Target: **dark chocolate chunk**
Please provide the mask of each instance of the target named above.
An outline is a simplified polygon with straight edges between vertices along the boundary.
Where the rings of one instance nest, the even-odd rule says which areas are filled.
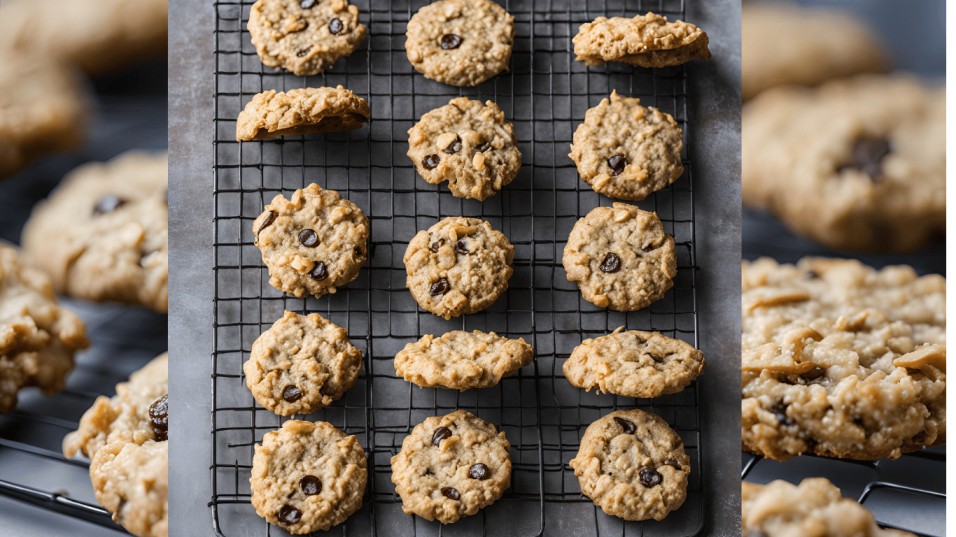
[[[262,223],[256,232],[256,236],[261,233],[261,231],[270,225],[276,220],[277,214],[273,211],[269,211],[266,216]]]
[[[300,0],[300,7],[304,9],[308,9],[312,8],[315,4],[317,0]]]
[[[440,37],[439,41],[440,45],[443,50],[450,50],[458,48],[462,44],[463,38],[455,34],[445,34]]]
[[[298,509],[288,504],[284,504],[280,510],[277,517],[280,523],[287,525],[292,525],[297,523],[301,520],[302,512]]]
[[[310,229],[304,229],[299,232],[298,237],[300,242],[303,246],[310,247],[314,247],[318,245],[320,241],[318,235],[314,230]]]
[[[344,29],[344,25],[340,18],[334,18],[329,22],[328,27],[329,31],[334,35],[341,33]]]
[[[635,424],[631,421],[627,419],[615,416],[614,421],[620,425],[623,430],[625,434],[632,434],[635,432],[636,428]]]
[[[605,257],[601,263],[599,267],[603,272],[608,273],[613,273],[619,270],[621,265],[621,261],[619,257],[615,254],[609,252]]]
[[[452,436],[452,433],[449,428],[445,427],[438,427],[433,434],[432,440],[432,444],[438,446],[442,440]]]
[[[460,495],[457,489],[450,487],[444,487],[440,489],[442,494],[443,495],[448,498],[456,501],[460,499]]]
[[[445,243],[445,239],[444,238],[440,238],[435,241],[431,243],[430,248],[431,251],[437,253],[441,246]]]
[[[624,170],[627,164],[626,157],[622,154],[615,154],[608,158],[607,162],[612,171],[612,175],[617,175],[621,174]]]
[[[447,154],[452,154],[456,153],[461,150],[462,145],[460,137],[456,135],[456,137],[454,141],[450,143],[447,147],[443,148],[443,151]]]
[[[470,253],[467,248],[467,246],[464,239],[459,239],[455,244],[455,251],[462,255],[467,255]]]
[[[443,295],[449,291],[451,287],[447,279],[443,277],[438,280],[431,285],[429,289],[430,296],[436,296]]]
[[[319,281],[326,279],[328,276],[328,272],[325,263],[320,261],[321,262],[317,262],[313,269],[309,273],[312,278]]]
[[[283,390],[282,396],[285,401],[292,403],[297,401],[302,398],[303,395],[301,391],[297,386],[293,385],[287,385]]]
[[[659,485],[662,481],[663,477],[655,468],[649,467],[642,467],[639,471],[639,480],[642,485],[649,488]]]
[[[306,475],[300,479],[300,488],[305,495],[309,496],[319,494],[322,489],[322,482],[318,477],[311,475]]]
[[[886,138],[876,137],[866,137],[856,140],[852,149],[850,162],[840,166],[839,171],[841,172],[847,169],[852,169],[857,170],[865,174],[873,181],[879,181],[883,175],[883,170],[882,161],[892,150],[890,142]]]
[[[424,167],[429,170],[436,168],[440,162],[440,157],[434,153],[429,155],[425,156],[422,162]]]
[[[676,459],[667,459],[665,462],[666,465],[671,466],[678,470],[682,470],[682,466],[680,464]]]
[[[491,471],[485,464],[481,463],[473,464],[469,469],[469,475],[472,479],[481,480],[485,480],[491,477]]]
[[[168,438],[168,393],[152,403],[148,410],[149,415],[152,428],[157,441],[166,441]]]

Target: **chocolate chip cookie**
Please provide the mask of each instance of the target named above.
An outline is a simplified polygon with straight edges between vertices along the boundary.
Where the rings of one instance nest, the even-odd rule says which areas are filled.
[[[681,391],[702,373],[705,361],[703,353],[684,341],[670,338],[659,333],[634,330],[625,331],[623,326],[611,334],[583,341],[563,364],[564,375],[572,385],[589,390],[593,388],[598,391],[639,398],[652,398]]]
[[[357,129],[369,121],[370,113],[367,101],[342,86],[337,87],[301,88],[280,92],[269,90],[255,95],[246,105],[237,118],[236,129],[236,141],[264,140],[277,137],[338,132]]]
[[[942,236],[945,225],[945,96],[943,87],[932,87],[906,75],[867,75],[828,83],[817,89],[781,88],[765,92],[744,107],[742,139],[743,200],[747,205],[771,211],[795,232],[838,250],[896,252],[915,250]]]
[[[24,254],[29,261],[49,274],[57,291],[74,297],[96,301],[114,301],[144,306],[165,313],[168,307],[168,259],[167,154],[129,151],[105,163],[85,164],[71,172],[47,199],[36,206],[24,229],[21,239]]]
[[[391,459],[392,481],[401,500],[404,513],[417,515],[429,521],[437,520],[443,524],[454,523],[463,517],[470,516],[496,501],[510,485],[511,465],[509,454],[510,445],[504,432],[499,432],[495,426],[464,410],[459,410],[444,416],[430,417],[415,427],[403,441],[401,451]]]
[[[742,264],[742,440],[744,449],[779,461],[803,454],[870,460],[899,457],[903,453],[945,442],[946,414],[945,279],[937,275],[918,277],[910,267],[896,266],[877,271],[854,260],[807,258],[793,266],[765,259]]]
[[[583,437],[576,457],[569,462],[579,480],[581,491],[607,514],[633,521],[653,519],[661,520],[684,503],[691,460],[684,451],[682,439],[662,418],[648,412],[634,409],[612,412],[589,425]]]
[[[367,244],[370,225],[361,209],[332,190],[326,190],[313,183],[303,189],[296,190],[290,199],[278,194],[253,223],[254,242],[261,251],[263,261],[269,269],[271,285],[283,292],[299,297],[308,295],[319,296],[336,292],[337,288],[354,280],[367,257]]]
[[[250,9],[248,24],[248,29],[260,60],[266,66],[283,68],[299,76],[317,75],[329,68],[339,59],[351,55],[365,39],[366,27],[359,22],[359,9],[344,0],[257,0]]]
[[[619,62],[642,67],[653,68],[677,65],[693,60],[710,58],[707,34],[695,25],[681,21],[670,22],[664,17],[651,12],[631,18],[619,17],[599,17],[593,21],[582,25],[572,41],[577,60],[592,66],[602,65],[606,62]]]
[[[575,163],[581,179],[590,185],[595,191],[613,198],[639,201],[677,180],[684,171],[681,160],[682,131],[673,117],[654,108],[641,106],[640,99],[621,97],[615,90],[611,96],[586,112],[585,119],[575,130],[569,156]]]
[[[112,514],[113,520],[137,537],[168,537],[168,442],[150,440],[141,444],[119,441],[111,441],[97,451],[90,465],[90,474],[95,496],[98,502]]]
[[[411,17],[407,25],[405,50],[411,65],[427,78],[455,86],[475,86],[508,69],[514,38],[514,18],[498,4],[490,0],[439,0],[423,7]]]
[[[612,207],[596,207],[574,225],[563,253],[563,264],[569,281],[577,282],[584,298],[599,307],[620,311],[633,311],[641,309],[662,298],[671,287],[677,272],[674,238],[666,234],[656,213],[644,211],[635,206],[622,203],[614,203]]]
[[[279,429],[264,435],[261,445],[256,445],[252,465],[250,482],[252,493],[252,504],[259,516],[293,534],[305,534],[325,530],[340,524],[361,507],[368,477],[365,452],[356,436],[348,436],[329,423],[288,420]]]
[[[415,165],[419,174],[430,184],[439,184],[447,181],[449,190],[457,197],[483,200],[495,194],[514,179],[521,166],[521,154],[517,147],[513,126],[505,118],[503,111],[492,101],[484,102],[461,97],[451,100],[449,104],[426,113],[408,132],[409,138],[408,156]]]
[[[395,372],[406,380],[423,387],[442,387],[463,391],[476,388],[487,388],[497,385],[502,378],[513,374],[533,360],[533,348],[522,339],[511,339],[499,336],[493,332],[450,331],[439,337],[427,335],[416,342],[407,344],[394,358]]]
[[[24,264],[15,248],[0,241],[0,414],[11,410],[16,406],[18,390],[25,387],[36,386],[48,394],[62,389],[66,375],[73,369],[75,352],[88,346],[85,326],[79,317],[58,304],[48,277],[43,273]]]
[[[495,302],[508,287],[508,281],[513,271],[514,248],[502,233],[493,229],[488,222],[476,218],[450,217],[440,221],[428,229],[420,231],[411,239],[403,258],[407,275],[406,285],[414,298],[422,308],[446,319],[483,310]]]
[[[346,331],[318,314],[301,315],[286,311],[283,317],[277,321],[253,343],[249,360],[243,366],[247,386],[259,404],[279,415],[307,414],[327,406],[339,398],[355,383],[362,365],[362,353],[351,344]]]

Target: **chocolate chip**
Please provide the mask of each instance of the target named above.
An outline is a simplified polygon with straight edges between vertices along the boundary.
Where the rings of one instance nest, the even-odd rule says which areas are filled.
[[[649,488],[659,485],[662,481],[663,477],[655,468],[648,467],[644,467],[639,470],[639,480],[642,485]]]
[[[631,421],[627,419],[615,416],[614,421],[620,425],[623,430],[625,434],[632,434],[635,432],[636,428],[635,424]]]
[[[667,459],[665,462],[666,465],[671,466],[678,470],[682,470],[682,467],[678,461],[674,459]]]
[[[298,57],[302,57],[306,56],[309,52],[311,48],[306,48],[308,49],[302,49],[296,52],[296,56]]]
[[[477,463],[469,468],[469,475],[472,479],[481,480],[485,480],[491,477],[491,471],[485,464],[481,463]]]
[[[450,487],[442,487],[441,490],[442,495],[448,498],[456,501],[460,499],[460,495],[458,491],[454,488]]]
[[[439,239],[431,243],[430,248],[431,251],[437,253],[441,246],[445,243],[445,239],[443,238],[439,238]]]
[[[290,505],[286,504],[281,507],[281,508],[278,514],[278,518],[279,522],[285,525],[293,525],[300,521],[302,513],[299,509]]]
[[[467,255],[471,252],[468,251],[466,243],[463,239],[459,239],[455,244],[455,251],[462,255]]]
[[[460,137],[456,136],[455,140],[453,141],[446,147],[442,150],[447,154],[452,154],[456,153],[460,150],[462,145]]]
[[[283,390],[282,396],[285,401],[292,403],[297,401],[302,398],[302,392],[297,386],[293,385],[287,385]]]
[[[317,234],[314,230],[310,229],[304,229],[299,232],[298,237],[299,240],[302,245],[308,247],[314,247],[318,245],[320,241]]]
[[[433,445],[438,446],[443,439],[449,438],[452,434],[449,428],[445,427],[439,427],[433,432],[432,443]]]
[[[300,479],[300,488],[305,495],[309,496],[319,494],[322,489],[322,482],[318,477],[311,475],[306,475]]]
[[[877,181],[881,179],[883,175],[882,161],[892,150],[889,140],[877,137],[865,137],[855,141],[851,153],[851,162],[841,165],[838,171],[842,172],[847,169],[852,169],[857,170],[865,174],[873,181]]]
[[[126,203],[126,200],[117,196],[111,194],[107,194],[99,199],[94,206],[93,210],[94,214],[106,214],[112,212]]]
[[[794,420],[787,415],[786,413],[787,405],[781,402],[773,406],[770,410],[774,415],[777,420],[782,424],[786,426],[791,426],[795,424]]]
[[[621,174],[624,170],[627,164],[626,157],[622,154],[615,154],[608,158],[607,162],[612,171],[612,175],[617,175]]]
[[[853,419],[853,423],[858,426],[862,426],[861,427],[864,425],[864,421],[863,418],[858,416]]]
[[[824,376],[827,373],[824,369],[818,366],[814,366],[814,368],[800,375],[801,378],[805,380],[812,381]]]
[[[256,236],[261,233],[261,231],[273,223],[277,217],[277,213],[273,211],[269,211],[266,216],[262,223],[256,232]]]
[[[450,284],[446,278],[441,278],[432,284],[429,289],[430,296],[436,296],[443,295],[450,290]]]
[[[168,393],[151,404],[148,411],[152,428],[157,441],[166,441],[168,438]]]
[[[434,153],[429,155],[425,156],[422,162],[424,167],[429,170],[433,169],[439,165],[440,161],[440,157]]]
[[[603,272],[608,273],[613,273],[619,270],[621,265],[621,261],[619,257],[615,254],[609,252],[605,257],[601,263],[599,267]]]
[[[310,271],[309,275],[314,279],[320,281],[326,279],[328,276],[328,272],[325,263],[320,261],[316,263],[315,267]]]
[[[300,3],[300,7],[304,9],[308,9],[312,8],[315,4],[317,0],[301,0]]]
[[[328,25],[329,30],[333,35],[338,34],[343,31],[344,27],[342,21],[338,18],[333,18]]]
[[[462,44],[463,38],[455,34],[445,34],[440,37],[439,41],[440,45],[443,50],[450,50],[458,48]]]
[[[492,147],[490,142],[484,142],[477,147],[477,151],[479,152],[483,152],[488,151]]]

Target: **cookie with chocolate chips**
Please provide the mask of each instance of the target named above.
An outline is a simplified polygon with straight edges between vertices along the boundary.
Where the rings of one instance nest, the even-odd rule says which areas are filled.
[[[270,285],[281,291],[299,297],[310,295],[317,297],[336,292],[337,288],[354,280],[367,258],[367,244],[370,225],[361,209],[332,190],[326,190],[313,183],[303,189],[296,190],[290,198],[278,194],[252,224],[255,245],[260,249],[263,261],[270,271]]]
[[[409,60],[413,67],[427,78],[455,86],[475,86],[508,69],[514,38],[514,18],[498,4],[490,0],[439,0],[423,7],[411,17],[407,25],[405,49]]]
[[[663,520],[670,512],[679,508],[684,503],[690,468],[690,459],[684,450],[682,439],[662,418],[648,412],[633,409],[613,412],[590,424],[581,440],[579,452],[569,463],[579,481],[582,493],[586,495],[607,514],[633,521],[650,520]]]
[[[677,268],[674,238],[666,233],[656,213],[644,211],[635,206],[622,203],[614,203],[612,207],[596,207],[574,225],[563,253],[563,264],[569,281],[577,283],[585,299],[599,307],[620,311],[633,311],[641,309],[660,299],[672,287]]]
[[[499,432],[495,426],[464,410],[459,410],[444,416],[429,417],[415,427],[403,441],[401,451],[391,459],[392,481],[401,500],[404,513],[417,515],[429,521],[437,520],[443,524],[453,523],[464,517],[473,515],[499,498],[510,485],[511,465],[509,454],[510,445],[504,432]]]
[[[356,436],[349,436],[329,423],[288,420],[279,429],[265,434],[261,443],[256,445],[252,464],[250,482],[252,494],[251,502],[259,516],[289,532],[298,535],[327,530],[342,523],[361,507],[368,477],[365,451]]]
[[[513,181],[521,166],[521,154],[517,147],[513,126],[506,119],[502,110],[492,101],[482,102],[464,97],[451,99],[449,104],[426,113],[409,131],[409,148],[407,154],[422,177],[427,183],[436,184],[446,182],[451,193],[457,197],[483,200],[493,195]]]
[[[283,317],[257,338],[252,347],[250,356],[243,366],[247,386],[258,403],[269,410],[283,416],[310,413],[327,406],[340,397],[355,383],[362,365],[362,354],[350,341],[346,331],[318,314],[301,315],[286,311]]]
[[[236,141],[262,140],[278,137],[339,132],[357,129],[369,121],[370,115],[369,106],[365,100],[342,86],[337,87],[299,88],[283,92],[268,90],[255,95],[238,115],[236,125]]]
[[[508,287],[508,283],[513,271],[514,248],[502,233],[492,228],[488,222],[475,218],[452,217],[441,220],[427,230],[419,231],[410,241],[403,258],[407,274],[406,285],[414,298],[422,308],[446,319],[483,310],[491,305]]]

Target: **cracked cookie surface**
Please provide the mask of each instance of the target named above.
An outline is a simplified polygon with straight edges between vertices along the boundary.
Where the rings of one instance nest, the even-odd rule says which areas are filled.
[[[338,132],[358,129],[370,119],[368,102],[343,86],[336,87],[302,88],[281,92],[269,90],[255,95],[246,105],[237,118],[236,129],[236,141],[264,140],[277,137]]]
[[[710,58],[707,34],[695,25],[682,21],[669,22],[665,17],[651,13],[630,18],[620,17],[601,17],[582,25],[572,41],[577,60],[594,67],[612,61],[650,68],[678,65],[693,60]]]
[[[510,339],[491,332],[450,331],[439,337],[427,335],[416,342],[407,344],[394,358],[395,372],[406,380],[423,387],[440,387],[461,390],[496,386],[503,377],[509,376],[530,363],[534,357],[533,348],[522,339]]]

